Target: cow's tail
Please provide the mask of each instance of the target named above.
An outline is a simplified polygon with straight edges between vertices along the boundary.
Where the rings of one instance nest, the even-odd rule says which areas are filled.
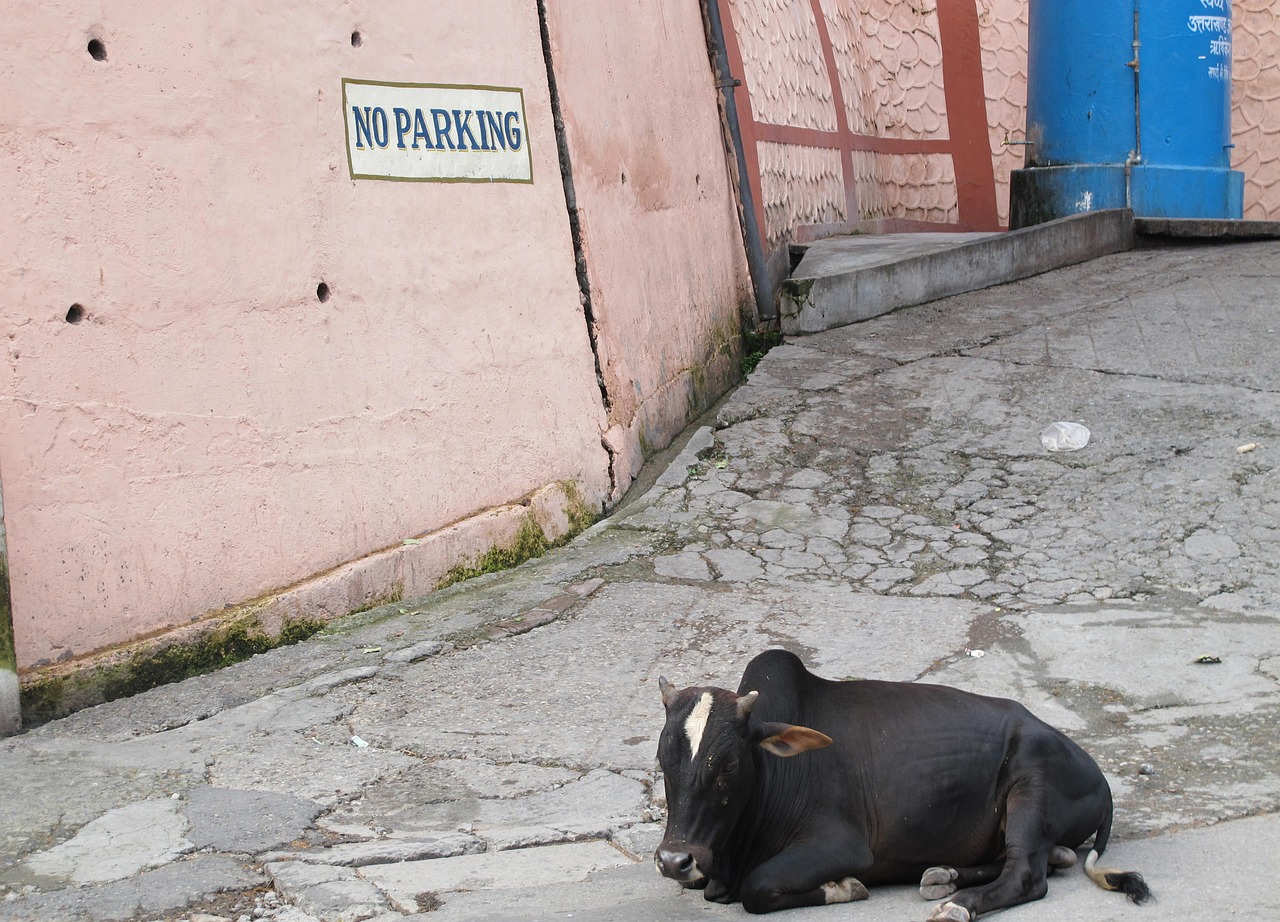
[[[1114,809],[1109,801],[1102,823],[1095,836],[1095,841],[1084,863],[1085,873],[1094,883],[1105,890],[1123,892],[1134,904],[1140,904],[1151,898],[1152,894],[1141,874],[1133,871],[1124,871],[1097,866],[1097,860],[1105,850],[1110,835]]]

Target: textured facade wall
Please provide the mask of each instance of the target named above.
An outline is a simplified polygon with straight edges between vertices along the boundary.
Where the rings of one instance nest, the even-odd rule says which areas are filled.
[[[1027,87],[1028,6],[1026,0],[977,0],[986,106],[995,174],[997,207],[1001,224],[1007,226],[1009,219],[1009,179],[1011,171],[1022,168],[1024,161],[1024,147],[1016,142],[1024,140]]]
[[[925,154],[911,157],[893,156],[886,185],[897,202],[902,216],[908,219],[940,223],[954,223],[958,218],[957,196],[953,161],[950,156],[938,154]]]
[[[1245,219],[1280,220],[1280,12],[1272,0],[1233,0],[1234,29],[1232,105],[1234,151],[1231,165],[1245,173]]]
[[[954,170],[951,157],[944,155],[897,155],[860,151],[854,153],[854,169],[860,191],[861,211],[860,217],[865,220],[899,217],[912,220],[946,224],[958,221],[958,202]]]
[[[761,141],[758,148],[766,240],[771,248],[785,241],[790,231],[799,224],[829,224],[847,221],[840,154],[833,150]]]
[[[925,4],[888,4],[871,0],[823,0],[822,7],[829,29],[850,126],[854,132],[867,135],[906,138],[933,138],[946,136],[946,104],[942,78],[942,53],[936,8]]]
[[[979,77],[968,82],[962,67],[956,88],[947,88],[943,53],[950,40],[953,56],[974,55],[973,74],[977,75],[977,29],[971,38],[951,14],[952,36],[945,37],[944,18],[953,11],[930,4],[887,3],[882,0],[720,0],[737,46],[748,103],[738,105],[750,158],[755,157],[764,215],[766,249],[774,250],[804,227],[807,234],[833,232],[869,221],[895,220],[988,227],[996,218],[963,213],[956,157],[989,157],[985,150],[974,152],[969,140],[956,141],[948,92],[972,93],[977,104]]]
[[[810,0],[729,0],[733,24],[742,53],[745,74],[756,119],[765,123],[831,131],[836,129],[834,100]]]

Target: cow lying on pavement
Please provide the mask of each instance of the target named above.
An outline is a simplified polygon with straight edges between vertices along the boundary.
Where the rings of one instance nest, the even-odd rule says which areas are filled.
[[[663,677],[659,681],[666,717],[658,752],[665,779],[668,815],[665,837],[654,855],[659,872],[689,888],[704,888],[706,900],[741,903],[752,913],[865,899],[868,885],[919,882],[923,897],[946,900],[929,915],[931,922],[969,922],[984,913],[1044,897],[1050,869],[1074,866],[1076,847],[1095,836],[1084,866],[1088,877],[1105,889],[1122,891],[1138,904],[1151,895],[1140,874],[1096,867],[1110,835],[1113,811],[1110,788],[1097,765],[1079,746],[1016,703],[935,685],[873,681],[829,682],[810,673],[793,653],[770,649],[750,662],[736,693],[716,687],[675,688]]]

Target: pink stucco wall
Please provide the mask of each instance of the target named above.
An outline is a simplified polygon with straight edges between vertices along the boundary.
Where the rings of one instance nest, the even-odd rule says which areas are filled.
[[[607,438],[620,488],[625,488],[652,450],[662,447],[737,379],[742,322],[752,311],[749,278],[699,4],[685,0],[656,0],[643,4],[548,3],[551,46],[569,149],[603,378],[609,401]]]
[[[0,117],[0,186],[13,218],[0,226],[7,358],[0,395],[0,469],[20,666],[70,659],[203,619],[248,612],[270,631],[292,618],[329,618],[384,597],[429,591],[444,570],[506,540],[529,514],[551,534],[563,533],[575,498],[598,512],[622,496],[641,464],[736,379],[740,327],[753,302],[699,6],[668,0],[647,7],[544,5],[588,277],[590,318],[579,286],[537,4],[512,0],[435,4],[222,3],[214,6],[58,3],[14,5],[0,20],[0,89],[10,103]],[[341,80],[522,87],[534,183],[431,183],[352,180],[347,169]]]
[[[597,510],[609,491],[605,417],[577,287],[534,3],[482,0],[465,4],[186,4],[72,3],[11,3],[0,20],[3,145],[0,192],[10,212],[0,232],[6,360],[0,396],[0,461],[20,665],[77,655],[237,604],[560,481],[574,481]],[[346,170],[340,78],[523,86],[535,178],[533,185],[352,181]],[[91,37],[104,43],[107,59],[95,60],[86,49]],[[80,323],[66,319],[73,303],[84,308]]]

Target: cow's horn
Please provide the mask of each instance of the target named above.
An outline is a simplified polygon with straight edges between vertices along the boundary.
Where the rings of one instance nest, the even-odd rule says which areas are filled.
[[[754,690],[737,699],[737,714],[740,719],[747,717],[750,713],[755,704],[758,697],[759,692]]]
[[[677,689],[669,682],[665,676],[660,676],[658,682],[664,707],[669,708],[676,698]]]

